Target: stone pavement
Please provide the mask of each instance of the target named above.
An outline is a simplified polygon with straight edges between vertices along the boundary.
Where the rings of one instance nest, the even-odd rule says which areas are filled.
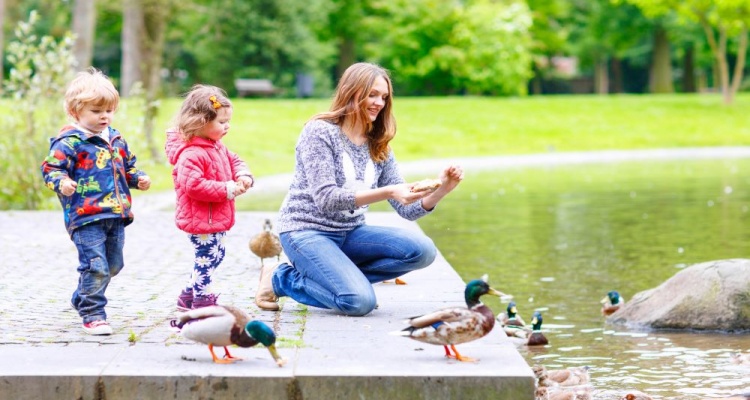
[[[168,326],[174,315],[176,298],[187,279],[192,265],[192,249],[185,234],[175,228],[172,211],[160,211],[136,207],[136,221],[126,229],[125,268],[108,286],[108,319],[115,331],[112,336],[90,336],[83,333],[80,318],[68,302],[77,281],[76,251],[64,228],[60,211],[0,211],[1,292],[5,300],[0,303],[0,399],[48,399],[256,398],[273,399],[404,399],[427,398],[447,399],[496,398],[520,400],[533,399],[533,377],[530,369],[513,345],[497,329],[484,338],[458,347],[462,354],[482,358],[478,363],[460,363],[444,358],[442,348],[386,334],[404,328],[404,318],[451,305],[463,305],[464,282],[441,255],[431,267],[404,276],[408,285],[376,284],[380,307],[366,317],[343,317],[322,309],[308,308],[285,297],[281,312],[258,311],[253,301],[261,263],[247,248],[250,237],[261,230],[263,218],[276,219],[273,212],[237,213],[237,223],[227,237],[227,256],[214,277],[213,292],[220,293],[219,302],[244,308],[255,318],[271,325],[277,333],[279,352],[289,363],[278,369],[264,348],[234,349],[233,354],[247,360],[229,365],[212,364],[207,347],[186,340]],[[393,213],[370,213],[370,224],[397,225],[419,230],[418,224],[401,219]]]

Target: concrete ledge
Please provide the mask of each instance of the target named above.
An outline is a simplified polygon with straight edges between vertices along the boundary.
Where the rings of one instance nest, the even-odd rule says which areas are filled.
[[[457,346],[462,355],[481,359],[478,363],[464,363],[444,358],[443,348],[387,334],[405,328],[404,319],[446,306],[463,305],[464,282],[440,254],[432,266],[403,276],[408,285],[375,284],[380,307],[366,317],[344,317],[325,310],[305,307],[287,298],[280,312],[262,312],[252,302],[258,279],[259,261],[246,250],[249,237],[260,231],[264,218],[275,218],[274,213],[237,213],[237,224],[227,237],[227,257],[217,273],[215,292],[222,294],[218,302],[237,305],[275,328],[279,339],[279,353],[289,361],[282,369],[275,365],[265,348],[232,348],[232,353],[246,360],[228,365],[213,364],[206,346],[183,339],[167,326],[174,313],[174,303],[193,257],[185,236],[174,228],[172,212],[142,212],[128,229],[125,252],[126,268],[110,284],[108,309],[115,334],[108,337],[90,337],[80,331],[80,319],[67,303],[77,277],[75,270],[76,253],[56,212],[0,212],[0,226],[14,226],[14,231],[3,233],[0,249],[6,257],[0,271],[5,278],[0,287],[11,301],[0,304],[0,391],[0,399],[108,399],[207,398],[219,399],[248,398],[279,399],[450,399],[489,398],[533,400],[534,387],[533,373],[514,345],[498,328],[480,340]],[[419,230],[417,223],[405,221],[392,213],[370,213],[369,223]],[[7,284],[20,281],[29,287]]]

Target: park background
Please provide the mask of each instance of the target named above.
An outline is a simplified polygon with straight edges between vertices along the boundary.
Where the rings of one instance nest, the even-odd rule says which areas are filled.
[[[399,133],[391,144],[401,164],[460,158],[550,156],[601,151],[743,147],[750,143],[745,55],[747,47],[750,0],[531,0],[527,1],[455,0],[227,0],[51,1],[0,0],[3,65],[0,117],[1,210],[58,209],[57,198],[43,184],[38,167],[48,151],[48,141],[66,121],[61,96],[72,74],[91,65],[102,70],[115,81],[123,99],[114,121],[138,156],[138,163],[155,181],[149,193],[134,192],[135,205],[160,192],[171,194],[171,169],[163,155],[164,133],[180,104],[180,96],[197,82],[221,86],[232,97],[235,111],[226,144],[247,161],[258,179],[293,172],[295,140],[307,118],[327,109],[335,82],[346,67],[357,61],[376,62],[391,71]],[[709,335],[689,336],[612,334],[602,329],[597,300],[609,289],[622,288],[628,298],[667,279],[678,269],[699,261],[746,256],[749,196],[746,160],[686,161],[603,166],[468,173],[466,181],[421,224],[465,281],[487,271],[501,289],[515,294],[526,319],[534,308],[544,310],[553,339],[551,350],[521,353],[530,361],[562,366],[585,363],[596,365],[596,385],[661,390],[664,399],[726,394],[750,384],[722,368],[729,350],[748,350],[746,335]],[[282,193],[251,193],[237,201],[242,210],[277,211]],[[234,84],[237,79],[269,79],[275,90],[240,98]],[[707,369],[703,376],[689,378],[698,367]],[[653,349],[650,354],[627,356],[644,348]],[[489,302],[496,312],[506,305]]]

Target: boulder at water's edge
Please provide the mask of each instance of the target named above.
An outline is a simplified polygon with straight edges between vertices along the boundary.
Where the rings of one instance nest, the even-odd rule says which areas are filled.
[[[682,270],[657,287],[638,293],[619,310],[606,319],[608,323],[640,329],[681,329],[730,331],[750,330],[750,259],[730,259],[713,261],[693,265]]]

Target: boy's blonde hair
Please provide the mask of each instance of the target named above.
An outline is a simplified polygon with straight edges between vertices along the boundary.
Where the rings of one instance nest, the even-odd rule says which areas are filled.
[[[91,106],[111,108],[116,110],[119,104],[119,94],[113,83],[98,69],[91,67],[89,69],[78,73],[68,86],[64,99],[65,112],[72,117],[80,113],[85,106]]]
[[[387,70],[373,63],[362,62],[354,64],[347,68],[338,83],[331,106],[329,111],[316,115],[312,119],[322,119],[342,126],[347,119],[352,119],[355,124],[360,124],[365,127],[371,157],[377,162],[382,162],[386,160],[390,149],[389,144],[396,134],[396,123],[392,113],[392,107],[393,89],[390,77]],[[365,108],[367,99],[377,77],[383,78],[387,84],[389,92],[384,104],[375,121],[371,121],[368,113]]]
[[[232,107],[232,103],[228,98],[225,91],[215,86],[198,84],[193,86],[186,96],[176,117],[173,124],[181,134],[183,139],[187,141],[198,135],[203,127],[217,118],[218,112],[222,107]]]

